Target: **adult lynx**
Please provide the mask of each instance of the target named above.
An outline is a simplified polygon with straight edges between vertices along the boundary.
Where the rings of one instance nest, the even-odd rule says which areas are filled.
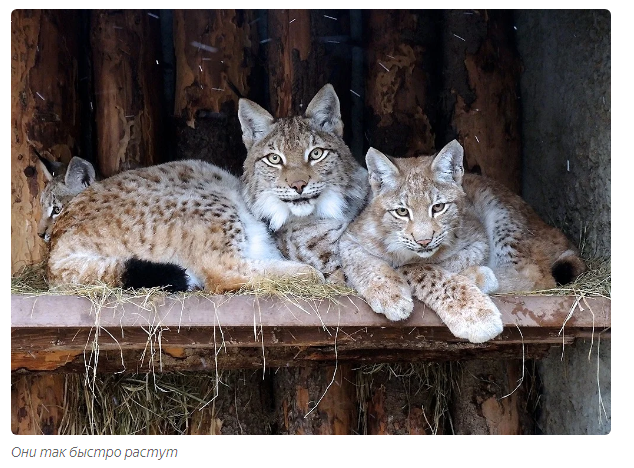
[[[476,342],[487,341],[503,331],[499,312],[486,293],[542,289],[568,282],[585,270],[585,265],[575,249],[560,231],[544,223],[524,201],[499,184],[478,175],[463,174],[463,149],[455,139],[436,155],[392,160],[371,147],[366,158],[373,193],[368,205],[342,236],[340,243],[341,263],[350,284],[365,298],[375,311],[383,313],[391,320],[406,319],[412,311],[412,295],[434,309],[455,335]]]
[[[73,198],[57,219],[53,227],[48,265],[48,279],[52,286],[68,283],[89,283],[102,282],[117,286],[125,283],[131,261],[154,262],[176,265],[207,290],[219,293],[236,289],[263,276],[290,276],[319,274],[308,265],[283,260],[264,224],[256,220],[248,211],[240,194],[240,181],[228,172],[205,162],[191,160],[173,162],[145,168],[126,171],[91,185]],[[127,278],[128,285],[135,283]]]
[[[337,251],[337,241],[350,221],[355,217],[364,205],[369,189],[366,170],[354,159],[342,138],[343,129],[338,98],[332,86],[328,83],[315,96],[308,105],[303,116],[275,119],[264,109],[252,101],[241,99],[239,103],[239,118],[241,123],[244,143],[248,151],[242,179],[244,199],[253,214],[268,224],[282,253],[288,258],[310,264],[320,271],[331,281],[343,281]]]

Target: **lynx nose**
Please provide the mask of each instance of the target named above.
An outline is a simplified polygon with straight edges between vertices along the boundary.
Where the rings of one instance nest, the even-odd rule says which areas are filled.
[[[426,247],[431,243],[432,239],[430,238],[428,239],[424,239],[416,240],[417,244],[422,245],[420,246]]]
[[[307,186],[307,182],[303,180],[300,180],[289,183],[289,186],[295,190],[298,194],[301,194],[306,186]]]
[[[38,234],[37,234],[40,238],[45,239],[46,235],[46,233],[44,232],[38,232]]]

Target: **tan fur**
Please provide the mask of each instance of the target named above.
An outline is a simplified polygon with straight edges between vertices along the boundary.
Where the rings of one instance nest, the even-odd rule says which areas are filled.
[[[373,194],[367,206],[340,239],[341,262],[350,285],[359,291],[375,310],[394,321],[408,317],[412,309],[411,294],[434,309],[455,335],[476,342],[488,341],[502,331],[501,315],[486,293],[554,287],[556,282],[550,271],[557,262],[568,262],[574,277],[586,268],[575,249],[560,231],[545,224],[525,202],[499,184],[479,176],[464,174],[462,147],[454,140],[434,156],[391,160],[371,147],[366,157]],[[394,301],[394,291],[400,291],[400,299]]]
[[[264,226],[250,215],[240,195],[240,181],[231,174],[203,161],[179,161],[124,172],[92,185],[74,198],[58,218],[54,226],[48,268],[48,279],[52,286],[67,283],[89,283],[102,282],[113,285],[120,285],[125,262],[132,257],[153,262],[174,264],[185,268],[190,276],[198,279],[207,290],[219,293],[234,290],[263,276],[318,275],[310,266],[283,260]]]
[[[353,157],[342,139],[343,131],[338,98],[331,85],[325,85],[310,102],[303,116],[275,119],[257,104],[245,99],[240,100],[239,116],[248,153],[244,166],[244,198],[253,214],[267,223],[273,231],[279,248],[287,258],[310,264],[323,273],[330,282],[344,282],[336,249],[338,240],[348,224],[360,211],[368,194],[367,172]]]

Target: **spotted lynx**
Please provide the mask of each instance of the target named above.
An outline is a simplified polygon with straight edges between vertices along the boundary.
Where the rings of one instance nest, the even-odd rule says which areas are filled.
[[[48,279],[52,286],[68,283],[89,283],[102,282],[113,285],[125,284],[130,260],[166,263],[186,270],[189,277],[209,291],[220,293],[236,289],[264,276],[299,276],[319,274],[309,265],[283,260],[265,226],[251,215],[242,200],[240,182],[236,177],[217,167],[202,161],[179,161],[124,172],[93,184],[74,197],[58,217],[53,227],[48,265]]]
[[[77,156],[73,157],[68,164],[48,160],[35,150],[39,160],[39,165],[46,180],[46,185],[40,195],[40,203],[42,215],[38,224],[38,234],[45,242],[49,241],[53,225],[62,210],[73,198],[96,180],[96,173],[91,163]]]
[[[495,182],[477,175],[463,173],[463,149],[455,139],[433,157],[391,159],[371,147],[366,156],[372,192],[368,205],[342,236],[340,246],[342,266],[351,286],[358,290],[376,312],[383,313],[391,320],[402,320],[409,316],[413,308],[412,295],[433,309],[456,336],[475,342],[487,341],[503,331],[500,313],[487,294],[495,292],[505,292],[549,288],[571,280],[585,270],[585,265],[575,249],[560,231],[545,224],[523,200]]]
[[[241,99],[239,105],[239,118],[242,126],[243,140],[248,152],[244,167],[244,199],[254,215],[268,224],[282,253],[288,258],[309,264],[321,271],[330,282],[344,282],[336,249],[337,241],[348,224],[358,213],[365,202],[369,189],[366,170],[354,159],[342,138],[343,132],[339,100],[332,86],[327,83],[311,101],[303,116],[275,119],[260,106],[246,99]]]

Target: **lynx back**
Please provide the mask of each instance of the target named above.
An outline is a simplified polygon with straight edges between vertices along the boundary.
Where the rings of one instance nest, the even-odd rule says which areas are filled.
[[[283,260],[268,233],[265,225],[251,215],[242,200],[240,182],[236,177],[217,167],[202,161],[179,161],[123,172],[90,186],[75,197],[57,219],[53,229],[48,267],[50,284],[102,282],[113,285],[122,285],[131,260],[175,265],[183,269],[206,289],[215,292],[234,290],[265,275],[277,276],[314,275],[316,270],[303,264]]]

